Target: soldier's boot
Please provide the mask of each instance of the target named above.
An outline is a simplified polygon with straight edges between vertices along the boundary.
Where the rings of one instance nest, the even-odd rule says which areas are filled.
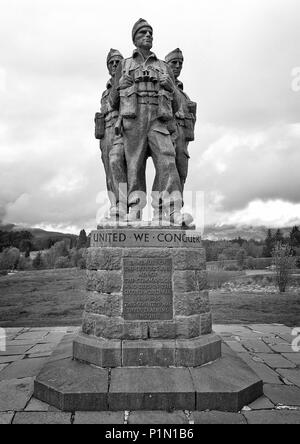
[[[127,215],[127,207],[121,204],[117,204],[119,205],[113,206],[110,210],[110,217],[118,220],[125,220]]]
[[[130,207],[129,215],[128,213],[127,216],[127,221],[130,222],[140,222],[142,219],[142,212],[139,208],[132,206],[134,207]]]
[[[194,219],[193,218],[190,214],[186,213],[183,213],[183,214],[179,211],[175,211],[171,213],[170,214],[169,216],[171,224],[175,226],[179,226],[184,227],[184,226],[188,227],[192,224]]]

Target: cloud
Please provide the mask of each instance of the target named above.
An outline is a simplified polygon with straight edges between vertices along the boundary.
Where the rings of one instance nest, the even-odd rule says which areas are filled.
[[[269,224],[278,222],[277,213],[269,208],[285,208],[282,218],[283,223],[298,217],[299,193],[300,92],[293,91],[291,72],[300,65],[299,51],[300,31],[298,21],[300,6],[299,0],[191,0],[184,6],[180,0],[148,3],[138,1],[105,3],[94,0],[25,0],[3,0],[0,21],[1,56],[0,77],[0,217],[9,222],[58,227],[64,230],[77,230],[85,226],[94,227],[97,208],[96,195],[105,189],[105,181],[98,143],[93,137],[93,117],[99,106],[100,97],[107,81],[106,56],[110,47],[116,47],[127,57],[132,52],[131,27],[140,16],[148,19],[154,26],[155,50],[162,59],[172,48],[181,47],[186,57],[182,79],[187,92],[198,104],[197,140],[190,146],[191,160],[187,189],[204,191],[206,199],[206,220],[210,222],[249,220]]]

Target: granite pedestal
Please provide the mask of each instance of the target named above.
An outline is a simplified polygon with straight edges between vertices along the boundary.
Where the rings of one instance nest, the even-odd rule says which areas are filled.
[[[42,371],[35,382],[35,396],[63,410],[72,410],[72,396],[77,410],[96,410],[105,405],[108,410],[197,409],[215,409],[235,411],[262,395],[262,383],[248,366],[227,351],[222,357],[220,338],[212,332],[212,317],[207,286],[205,251],[202,246],[200,235],[193,230],[174,229],[159,227],[125,228],[100,229],[92,233],[91,244],[87,258],[87,296],[81,334],[72,342],[72,358],[51,361]]]

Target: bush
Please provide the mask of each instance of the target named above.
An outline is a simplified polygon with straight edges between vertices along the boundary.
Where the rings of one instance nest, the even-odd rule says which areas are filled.
[[[67,268],[71,268],[71,264],[70,260],[66,257],[62,256],[62,257],[57,258],[55,262],[55,268],[58,269]]]
[[[32,268],[32,262],[30,258],[27,258],[23,256],[21,256],[18,263],[17,269],[20,271],[24,271],[31,270]]]
[[[12,270],[16,269],[20,258],[20,252],[17,248],[11,247],[13,248],[8,248],[3,251],[4,252],[0,254],[0,269],[5,270]]]
[[[43,257],[41,253],[39,252],[35,258],[33,259],[32,264],[33,268],[37,270],[41,270],[47,267],[46,266],[46,265]]]
[[[276,268],[276,283],[279,289],[280,293],[285,293],[288,286],[290,285],[292,272],[295,266],[295,258],[293,255],[293,251],[289,245],[285,245],[280,242],[276,244],[276,245],[272,253],[273,261]]]

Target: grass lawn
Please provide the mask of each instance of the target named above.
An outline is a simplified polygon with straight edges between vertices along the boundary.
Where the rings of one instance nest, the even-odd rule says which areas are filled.
[[[300,287],[298,293],[273,294],[267,293],[223,293],[219,291],[212,291],[210,298],[212,307],[214,323],[219,324],[246,323],[275,323],[284,324],[291,327],[300,327]]]
[[[0,327],[24,327],[80,325],[86,296],[85,289],[85,271],[73,269],[61,270],[32,271],[20,272],[11,276],[0,276]]]
[[[86,296],[85,287],[85,270],[70,269],[72,270],[56,270],[20,272],[11,276],[0,276],[0,327],[31,327],[80,325]],[[215,323],[281,323],[293,327],[300,327],[300,288],[298,293],[275,294],[235,293],[222,293],[217,290],[211,292],[211,300]]]

